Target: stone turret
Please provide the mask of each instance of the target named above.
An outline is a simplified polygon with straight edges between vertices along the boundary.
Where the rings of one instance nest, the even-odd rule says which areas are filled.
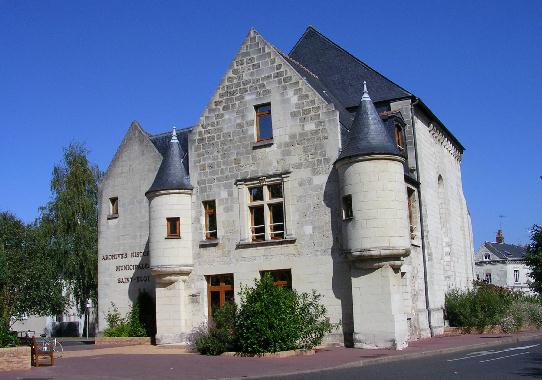
[[[404,180],[404,156],[382,121],[369,95],[365,83],[363,95],[343,149],[335,164],[339,174],[339,185],[343,208],[342,241],[343,252],[351,263],[354,330],[354,346],[372,348],[385,347],[404,348],[408,340],[408,331],[407,320],[402,302],[402,289],[400,268],[404,258],[410,254],[410,237],[408,217],[408,205],[406,187]]]
[[[185,283],[193,268],[192,241],[192,187],[185,169],[183,161],[186,155],[179,142],[174,127],[168,148],[152,185],[146,193],[149,203],[150,228],[149,243],[151,272],[155,279],[156,285],[156,318],[157,330],[156,339],[157,343],[184,342],[188,331],[187,318],[184,302]]]

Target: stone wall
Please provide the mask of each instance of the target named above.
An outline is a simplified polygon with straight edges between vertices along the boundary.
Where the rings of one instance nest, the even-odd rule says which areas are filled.
[[[26,347],[20,347],[0,348],[0,371],[24,370],[31,368],[31,351],[30,347],[24,346]]]
[[[150,271],[148,242],[149,228],[149,206],[145,193],[151,185],[162,159],[160,155],[146,134],[137,123],[133,123],[126,134],[102,181],[99,198],[99,218],[98,227],[99,231],[98,252],[98,290],[99,332],[106,328],[105,317],[113,302],[123,316],[128,312],[131,305],[136,300],[140,290],[145,289],[154,297],[154,284]],[[118,197],[118,217],[110,218],[110,197]]]
[[[347,308],[349,272],[339,257],[338,204],[337,176],[332,166],[339,150],[339,133],[338,114],[333,105],[327,104],[285,60],[281,54],[265,41],[255,31],[251,31],[244,42],[203,114],[189,141],[191,182],[195,187],[193,198],[194,246],[195,269],[190,277],[194,324],[206,319],[207,307],[204,275],[224,273],[233,273],[236,294],[242,284],[252,284],[254,279],[260,277],[260,270],[291,269],[293,288],[300,290],[316,289],[324,295],[324,301],[334,322],[340,319],[342,306]],[[289,244],[239,248],[238,243],[246,238],[247,225],[246,188],[237,181],[272,176],[285,176],[284,193]],[[273,144],[265,146],[255,145],[255,105],[272,102]],[[203,236],[203,211],[201,201],[216,199],[219,244],[215,246],[198,248]]]
[[[453,143],[419,107],[414,106],[415,113],[413,116],[411,99],[390,104],[392,110],[400,110],[406,124],[405,133],[408,146],[408,169],[419,180],[422,202],[421,207],[427,263],[427,273],[429,300],[433,325],[435,332],[441,332],[443,325],[444,294],[451,289],[469,287],[473,279],[473,252],[471,222],[463,192],[460,166],[461,154]],[[416,310],[417,318],[422,317],[425,302],[423,270],[423,259],[421,247],[421,239],[417,238],[413,241],[412,255],[407,259],[407,270],[412,273],[407,279],[414,285],[412,311]],[[422,321],[418,321],[419,328],[423,329]],[[416,172],[416,154],[419,167]],[[441,187],[439,192],[439,176]]]

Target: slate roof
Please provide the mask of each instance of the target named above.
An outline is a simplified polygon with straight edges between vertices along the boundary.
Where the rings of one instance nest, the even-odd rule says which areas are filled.
[[[522,246],[515,245],[503,243],[497,243],[485,242],[484,244],[485,248],[489,250],[493,254],[499,258],[505,260],[513,260],[524,259],[526,252],[526,247]]]
[[[343,107],[347,108],[357,106],[362,95],[360,84],[366,81],[370,87],[373,101],[378,102],[409,97],[413,95],[358,59],[310,26],[309,26],[289,54],[290,58],[298,62],[316,75],[325,87],[339,100]]]
[[[397,146],[388,129],[382,120],[373,103],[370,97],[364,82],[364,88],[360,103],[354,120],[345,141],[345,144],[338,158],[340,160],[348,157],[359,156],[363,156],[375,154],[386,154],[400,156],[404,155]]]
[[[150,140],[155,146],[164,158],[165,157],[171,138],[173,132],[169,131],[154,135],[149,135]],[[182,150],[186,153],[186,157],[183,163],[185,167],[186,173],[189,173],[188,146],[188,134],[193,127],[190,127],[176,130],[177,137],[181,146]]]
[[[179,139],[179,135],[174,129],[174,134],[169,133],[169,142],[166,142],[166,136],[159,135],[150,137],[151,139],[164,158],[163,159],[155,178],[151,186],[147,192],[148,193],[164,190],[179,190],[192,189],[187,171],[185,168],[185,161],[188,162],[188,156],[183,148]],[[186,131],[181,137],[187,138]],[[155,136],[155,141],[151,138]]]

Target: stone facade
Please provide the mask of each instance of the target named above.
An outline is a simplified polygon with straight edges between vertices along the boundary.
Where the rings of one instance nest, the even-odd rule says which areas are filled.
[[[349,169],[336,164],[342,145],[341,131],[344,127],[339,108],[310,82],[295,64],[252,29],[246,38],[196,125],[188,133],[189,174],[193,190],[182,202],[170,197],[163,198],[154,218],[153,204],[157,199],[146,199],[145,194],[157,173],[162,157],[145,132],[136,123],[131,126],[108,170],[101,187],[99,233],[99,292],[100,330],[105,327],[104,316],[112,301],[124,313],[136,299],[139,288],[149,291],[157,300],[157,343],[185,341],[188,332],[209,318],[211,275],[232,274],[234,294],[260,276],[262,271],[287,270],[291,273],[291,286],[299,291],[318,290],[333,322],[341,321],[341,329],[330,336],[329,340],[375,347],[404,347],[408,341],[442,332],[444,293],[451,288],[469,286],[472,279],[472,243],[470,222],[461,186],[460,151],[411,99],[391,102],[390,111],[400,111],[405,122],[406,158],[398,160],[385,157],[352,163]],[[271,239],[272,227],[266,225],[265,242],[253,242],[250,189],[256,185],[266,189],[274,184],[281,185],[284,220],[280,239]],[[383,252],[399,252],[393,260],[370,268],[352,261],[348,247],[367,249],[376,246]],[[255,106],[271,103],[272,140],[257,141]],[[216,202],[217,240],[206,240],[203,201]],[[181,216],[181,240],[171,242],[163,240],[165,213]],[[341,197],[346,193],[363,196],[364,203],[353,203],[355,217],[348,226],[343,222]],[[119,199],[118,217],[111,217],[109,203],[112,196]],[[269,194],[267,189],[262,201],[266,220],[270,219]],[[119,270],[119,265],[132,265],[132,272]],[[415,173],[405,181],[404,167]],[[409,201],[414,216],[409,226]]]

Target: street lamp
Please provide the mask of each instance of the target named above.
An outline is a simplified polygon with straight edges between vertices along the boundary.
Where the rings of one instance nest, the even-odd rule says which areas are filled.
[[[91,302],[91,300],[89,299],[86,304],[86,320],[87,324],[86,333],[86,337],[88,340],[89,334],[89,323],[90,309],[92,305]]]

